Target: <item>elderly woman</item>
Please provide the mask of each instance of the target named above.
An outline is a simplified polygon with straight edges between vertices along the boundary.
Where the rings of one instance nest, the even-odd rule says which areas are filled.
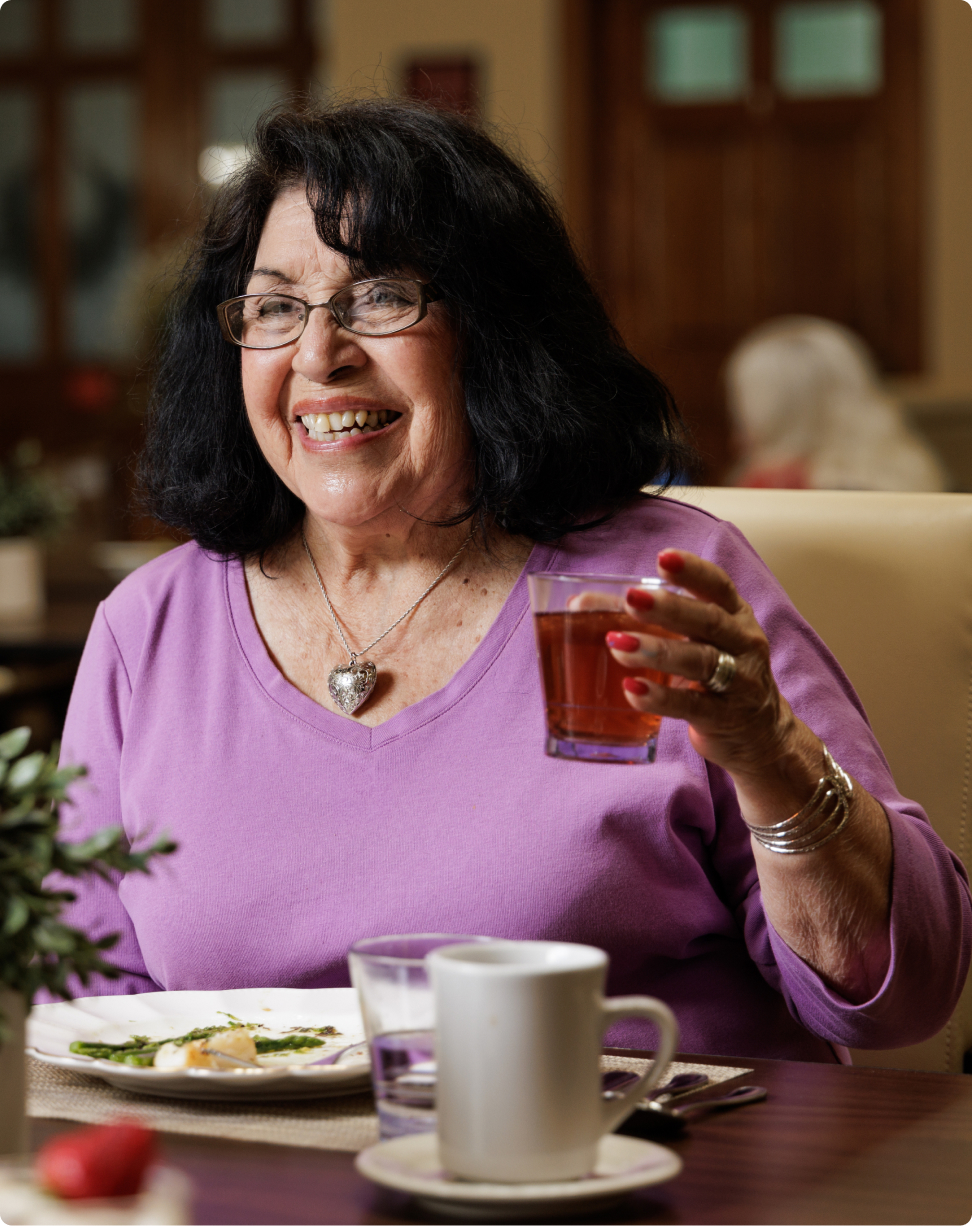
[[[64,757],[90,765],[76,832],[119,821],[134,840],[167,828],[180,850],[152,874],[94,886],[78,900],[72,919],[92,932],[123,932],[113,956],[126,974],[103,991],[347,984],[346,950],[355,939],[388,932],[447,931],[592,942],[611,953],[611,992],[651,991],[673,1005],[687,1051],[834,1061],[840,1045],[891,1046],[920,1040],[944,1025],[965,977],[971,922],[967,880],[916,804],[901,798],[847,679],[736,529],[695,508],[638,493],[656,475],[682,464],[677,418],[663,385],[624,348],[583,274],[546,193],[482,132],[461,120],[401,103],[372,101],[309,113],[279,113],[261,123],[252,159],[217,200],[173,315],[142,470],[153,512],[194,539],[126,579],[99,609],[79,673],[64,736]],[[633,669],[651,664],[682,679],[675,689],[627,679],[627,702],[664,718],[654,766],[594,765],[545,757],[544,711],[526,592],[529,571],[645,573],[655,567],[691,594],[629,597],[635,617],[683,637],[609,635],[617,661]],[[823,778],[840,811],[827,825],[816,810]],[[614,1031],[616,1041],[644,1044],[651,1037],[632,1021]]]

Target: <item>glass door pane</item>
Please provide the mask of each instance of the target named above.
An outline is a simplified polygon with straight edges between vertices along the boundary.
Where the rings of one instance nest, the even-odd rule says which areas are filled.
[[[230,71],[217,74],[211,81],[209,95],[209,112],[207,128],[209,143],[202,151],[199,158],[199,173],[202,180],[216,186],[235,171],[246,158],[246,144],[262,111],[287,95],[290,85],[277,70],[258,70],[254,71]]]
[[[7,0],[0,8],[0,57],[4,58],[29,54],[37,49],[39,34],[39,6],[36,0]]]
[[[66,47],[72,51],[117,53],[131,50],[137,42],[137,16],[135,0],[63,0],[63,37]]]
[[[645,88],[662,101],[672,103],[698,103],[731,101],[745,97],[749,90],[749,19],[742,9],[727,5],[681,6],[659,9],[647,19],[645,31]]]
[[[67,226],[71,257],[71,278],[68,296],[67,331],[69,352],[75,357],[125,360],[131,353],[131,336],[124,317],[125,292],[129,289],[135,252],[135,217],[137,97],[133,86],[122,83],[75,85],[67,91],[65,121],[66,136]]]
[[[0,360],[27,361],[39,357],[41,345],[41,318],[36,255],[37,232],[36,143],[37,106],[35,97],[26,90],[2,90],[0,94],[0,214]]]
[[[876,93],[882,86],[882,12],[871,0],[803,0],[782,5],[776,12],[775,44],[777,85],[784,94],[794,97],[833,95],[864,95]]]
[[[287,34],[288,16],[284,0],[208,0],[206,11],[209,39],[217,45],[228,46],[276,43],[281,42]]]

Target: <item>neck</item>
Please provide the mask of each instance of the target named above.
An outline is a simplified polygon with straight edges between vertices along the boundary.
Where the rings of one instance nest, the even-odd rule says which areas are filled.
[[[468,522],[452,527],[441,527],[413,517],[395,508],[367,525],[349,527],[322,520],[308,510],[303,525],[305,537],[325,583],[338,588],[363,581],[393,579],[397,573],[419,564],[428,569],[444,566],[469,536],[471,526]]]

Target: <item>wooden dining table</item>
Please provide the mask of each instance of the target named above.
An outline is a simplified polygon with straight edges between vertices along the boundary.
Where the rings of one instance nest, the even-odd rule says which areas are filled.
[[[609,1212],[569,1219],[580,1222],[631,1223],[968,1223],[972,1215],[972,1076],[747,1059],[754,1072],[713,1089],[713,1097],[744,1082],[767,1088],[767,1100],[728,1112],[696,1118],[683,1138],[669,1143],[684,1161],[683,1171],[673,1180],[634,1193]],[[196,1188],[191,1220],[197,1224],[381,1224],[450,1221],[424,1213],[409,1197],[374,1186],[356,1172],[353,1153],[164,1133],[160,1140],[165,1162],[187,1173]],[[76,1125],[64,1120],[33,1120],[33,1145]],[[681,1060],[738,1067],[743,1061],[684,1055]],[[617,1055],[650,1055],[619,1049]]]

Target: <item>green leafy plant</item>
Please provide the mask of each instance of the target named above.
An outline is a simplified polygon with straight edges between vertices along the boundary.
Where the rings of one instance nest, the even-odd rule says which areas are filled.
[[[117,979],[120,972],[100,956],[118,941],[117,933],[92,942],[84,933],[59,922],[61,907],[76,897],[70,892],[45,889],[43,881],[54,870],[74,879],[92,872],[108,880],[113,872],[148,872],[152,858],[173,852],[176,845],[163,837],[145,851],[131,852],[120,825],[107,827],[82,842],[72,843],[59,840],[60,805],[67,801],[67,787],[86,772],[83,767],[58,767],[58,745],[48,753],[41,751],[25,754],[31,731],[24,726],[0,736],[0,985],[22,994],[28,1004],[40,986],[69,999],[68,977],[75,973],[85,985],[94,973]]]
[[[23,440],[0,466],[0,538],[50,535],[66,522],[72,508],[71,502],[66,493],[58,488],[39,467],[41,456],[40,445],[34,440]]]

